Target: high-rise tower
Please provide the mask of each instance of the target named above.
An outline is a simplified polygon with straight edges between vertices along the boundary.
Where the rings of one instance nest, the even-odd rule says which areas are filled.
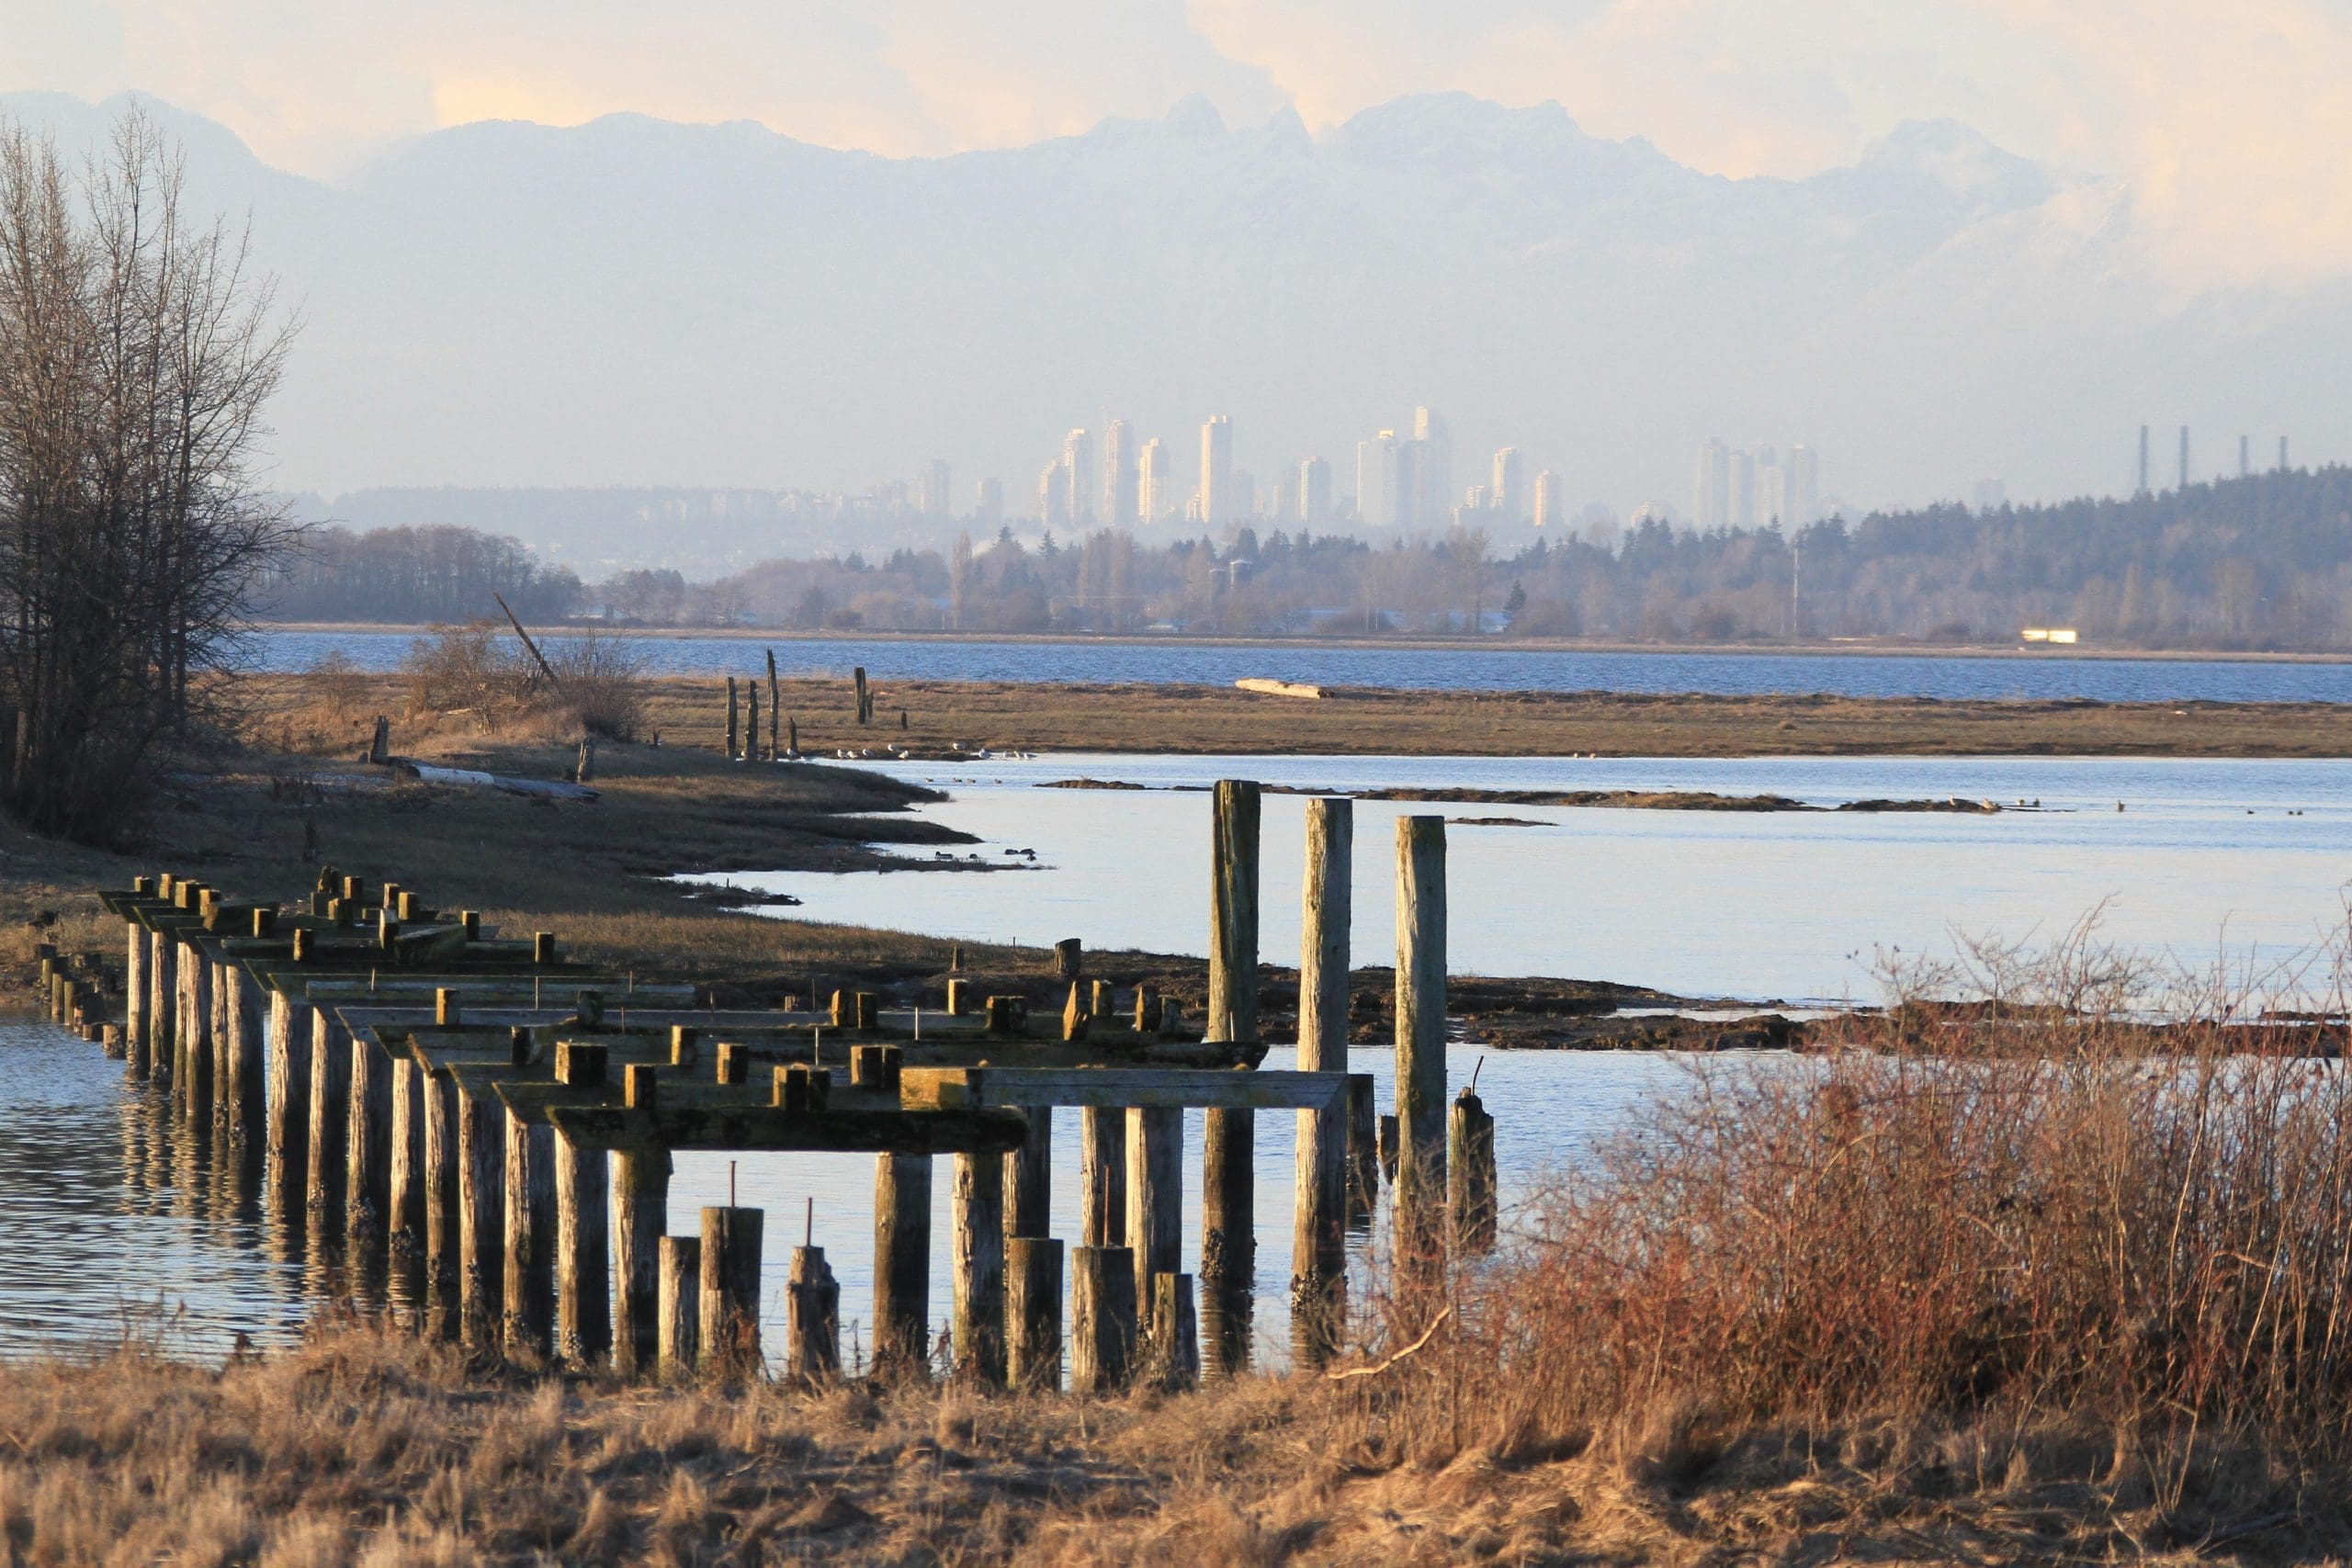
[[[1516,447],[1505,447],[1496,452],[1492,460],[1492,480],[1490,488],[1490,503],[1506,524],[1517,524],[1524,515],[1523,465],[1521,456]]]
[[[1330,465],[1320,456],[1307,458],[1300,466],[1299,489],[1302,522],[1308,526],[1325,525],[1330,522],[1332,514],[1331,475]]]
[[[1231,509],[1231,426],[1228,415],[1214,415],[1202,425],[1200,479],[1197,495],[1199,515],[1204,526],[1216,527],[1228,521]]]
[[[1097,502],[1093,442],[1089,431],[1082,428],[1071,430],[1066,437],[1063,458],[1068,489],[1065,500],[1068,525],[1075,530],[1091,526],[1095,518]]]
[[[1553,470],[1544,469],[1537,474],[1533,488],[1533,524],[1539,529],[1559,526],[1563,517],[1563,504],[1558,478]]]
[[[1446,518],[1453,501],[1451,435],[1446,421],[1434,410],[1419,406],[1415,412],[1413,468],[1416,486],[1410,511],[1423,525],[1433,525]]]
[[[1720,438],[1712,438],[1703,444],[1699,456],[1694,515],[1696,525],[1704,531],[1726,526],[1730,514],[1730,452]]]
[[[1104,519],[1113,528],[1132,528],[1137,518],[1139,479],[1132,430],[1127,421],[1115,418],[1107,424],[1104,446]]]
[[[1151,438],[1143,446],[1139,466],[1138,505],[1142,520],[1147,523],[1158,523],[1177,510],[1167,449],[1159,438]]]

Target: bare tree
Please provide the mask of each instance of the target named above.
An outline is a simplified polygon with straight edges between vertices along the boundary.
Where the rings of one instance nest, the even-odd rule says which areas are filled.
[[[204,678],[232,654],[249,591],[293,546],[298,530],[254,486],[264,406],[277,387],[294,327],[274,310],[274,282],[252,271],[246,237],[185,217],[181,162],[153,125],[135,111],[119,122],[108,151],[74,176],[51,144],[16,128],[0,130],[0,807],[31,829],[94,840],[110,834],[166,749],[203,717]]]

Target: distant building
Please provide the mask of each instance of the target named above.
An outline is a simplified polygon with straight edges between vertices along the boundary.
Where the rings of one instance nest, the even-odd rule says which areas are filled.
[[[1999,478],[1978,481],[1972,489],[1971,509],[1980,513],[1998,511],[2007,504],[2006,482]]]
[[[1065,440],[1063,461],[1068,491],[1063,503],[1069,526],[1074,529],[1091,526],[1095,517],[1094,446],[1090,432],[1081,428],[1070,431]]]
[[[988,527],[1001,526],[1004,514],[1004,495],[1001,480],[992,477],[980,479],[976,488],[974,516],[975,522]]]
[[[1539,528],[1556,527],[1563,521],[1564,510],[1560,481],[1555,472],[1545,468],[1536,475],[1533,491],[1533,525]]]
[[[1104,520],[1114,528],[1131,529],[1138,519],[1139,479],[1132,429],[1125,420],[1112,420],[1107,426],[1103,451],[1104,471]]]
[[[1287,468],[1276,473],[1273,509],[1275,522],[1285,524],[1304,522],[1301,496],[1301,470],[1296,468]]]
[[[1430,407],[1418,407],[1415,412],[1413,464],[1415,485],[1412,508],[1413,520],[1432,525],[1446,515],[1453,498],[1451,434],[1445,420]]]
[[[1299,467],[1300,520],[1306,526],[1327,525],[1333,517],[1330,465],[1320,456],[1306,459]]]
[[[1720,438],[1711,438],[1702,446],[1699,458],[1694,517],[1702,529],[1721,528],[1730,521],[1730,450]]]
[[[1734,527],[1751,527],[1755,525],[1757,514],[1757,463],[1753,450],[1742,449],[1731,454],[1729,460],[1729,486],[1727,493],[1727,523]]]
[[[1506,524],[1517,524],[1525,514],[1522,457],[1516,447],[1505,447],[1496,452],[1492,461],[1492,481],[1489,488],[1490,504]]]
[[[1396,494],[1398,439],[1393,430],[1381,430],[1374,438],[1357,444],[1357,510],[1363,525],[1370,528],[1393,528],[1398,525]]]
[[[1060,528],[1066,531],[1069,525],[1069,466],[1066,459],[1057,459],[1047,464],[1041,472],[1038,483],[1038,517],[1047,529]]]
[[[952,513],[952,494],[950,487],[950,467],[944,458],[933,458],[926,467],[922,490],[922,510],[928,516],[944,520]]]
[[[1801,444],[1791,447],[1781,467],[1785,476],[1786,511],[1783,515],[1784,525],[1792,531],[1809,525],[1819,519],[1819,467],[1817,451]]]
[[[1232,440],[1229,416],[1215,414],[1202,426],[1200,478],[1196,496],[1200,519],[1204,525],[1216,526],[1229,520],[1233,510],[1231,491]]]
[[[1146,442],[1142,451],[1139,468],[1138,506],[1142,521],[1156,524],[1176,512],[1176,502],[1166,447],[1159,438]]]

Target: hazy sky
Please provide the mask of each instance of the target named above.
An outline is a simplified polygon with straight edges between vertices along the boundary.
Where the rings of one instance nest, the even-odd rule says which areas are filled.
[[[1258,119],[1288,104],[1317,128],[1406,92],[1454,87],[1512,104],[1558,98],[1589,130],[1648,138],[1680,161],[1724,174],[1804,173],[1842,161],[1903,118],[1953,116],[2024,153],[2132,182],[2143,219],[2187,284],[2255,278],[2287,281],[2352,272],[2352,183],[2340,171],[2352,124],[2352,0],[875,0],[855,6],[815,0],[0,0],[0,88],[58,89],[89,98],[137,87],[227,123],[275,164],[330,176],[384,140],[486,117],[571,123],[620,109],[694,121],[745,118],[825,144],[908,155],[1024,142],[1120,115],[1157,116],[1187,93],[1204,92],[1232,119]]]

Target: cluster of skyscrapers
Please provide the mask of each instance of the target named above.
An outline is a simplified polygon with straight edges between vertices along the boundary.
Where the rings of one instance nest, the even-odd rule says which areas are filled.
[[[1699,456],[1693,523],[1702,530],[1725,527],[1750,528],[1777,525],[1791,532],[1817,521],[1820,514],[1818,457],[1809,446],[1794,445],[1783,455],[1770,446],[1730,447],[1720,439],[1711,439],[1702,446]]]
[[[1546,469],[1534,475],[1532,489],[1520,451],[1507,447],[1494,454],[1488,476],[1459,491],[1454,488],[1453,442],[1443,418],[1431,409],[1419,408],[1408,435],[1386,429],[1358,444],[1353,501],[1334,494],[1332,465],[1319,455],[1280,468],[1263,491],[1255,476],[1234,466],[1233,426],[1228,415],[1214,415],[1202,424],[1197,465],[1189,488],[1180,488],[1166,443],[1156,437],[1138,444],[1127,421],[1112,419],[1103,431],[1098,468],[1094,433],[1083,428],[1069,432],[1060,454],[1038,474],[1035,516],[1049,529],[1066,531],[1173,523],[1212,530],[1242,521],[1313,527],[1352,522],[1375,529],[1429,529],[1461,522],[1553,525],[1561,521],[1565,497],[1557,476]],[[925,511],[945,491],[945,464],[933,461],[936,486],[924,484]]]

